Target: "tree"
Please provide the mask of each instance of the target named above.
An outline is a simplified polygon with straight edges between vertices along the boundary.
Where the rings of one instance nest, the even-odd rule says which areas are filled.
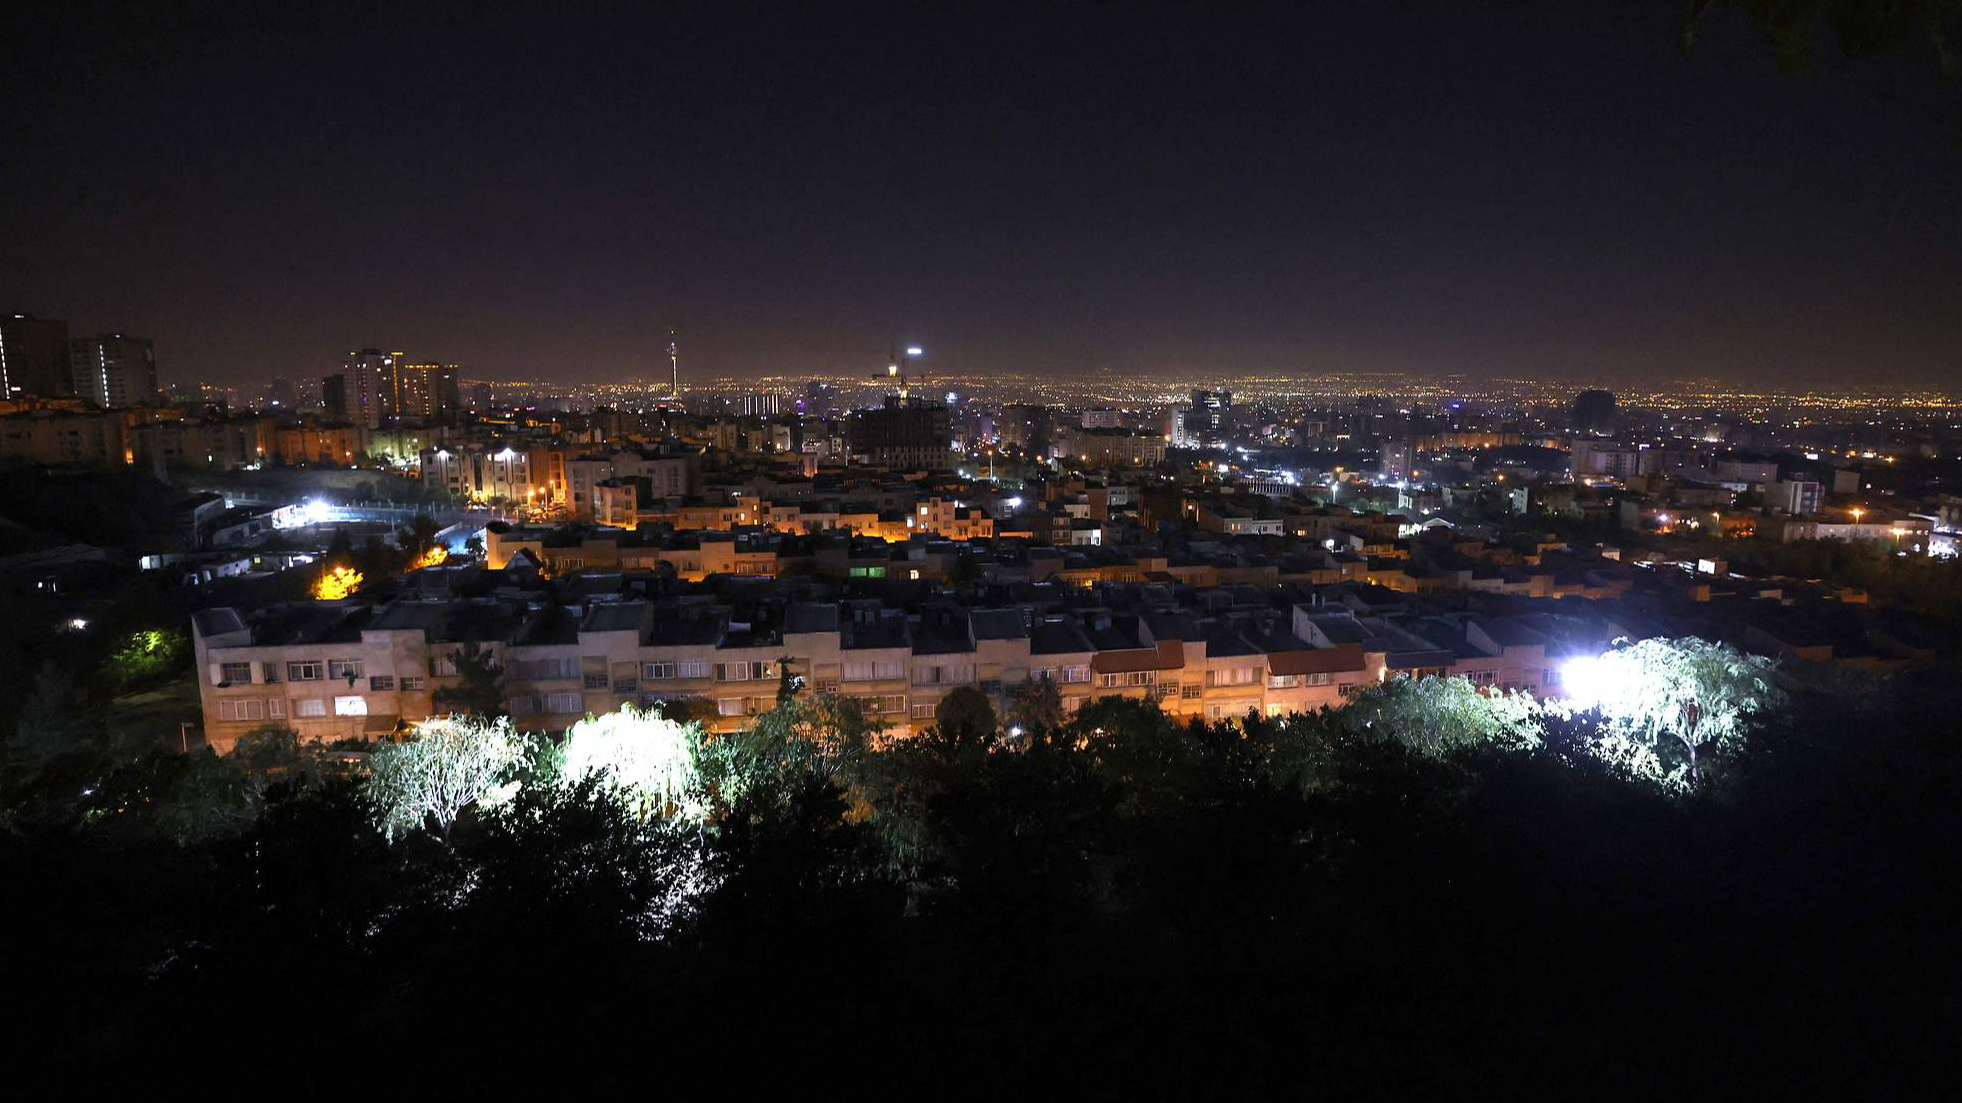
[[[985,694],[974,686],[960,686],[946,695],[935,708],[935,723],[940,738],[958,745],[985,745],[994,738],[997,725],[996,715]]]
[[[804,678],[793,671],[794,661],[790,655],[784,655],[779,658],[778,663],[780,676],[776,699],[778,706],[783,705],[793,700],[804,683]]]
[[[707,739],[700,748],[697,760],[705,795],[711,805],[711,816],[721,816],[743,803],[778,803],[791,798],[807,778],[842,787],[847,778],[856,779],[856,768],[867,756],[880,727],[866,718],[859,699],[827,694],[804,700],[792,699],[755,718],[748,728]]]
[[[562,783],[575,786],[591,781],[626,805],[638,818],[684,816],[698,821],[705,812],[698,758],[703,733],[697,724],[671,721],[654,711],[627,706],[598,717],[587,717],[570,726],[565,735]]]
[[[1814,39],[1822,20],[1828,24],[1843,55],[1850,58],[1893,52],[1919,39],[1928,45],[1944,71],[1953,76],[1958,66],[1954,44],[1962,34],[1962,3],[1957,0],[1923,0],[1920,4],[1898,0],[1798,0],[1686,0],[1679,32],[1681,46],[1688,51],[1704,15],[1719,3],[1739,9],[1766,35],[1781,68],[1789,72],[1804,72],[1810,65]]]
[[[10,766],[32,772],[51,759],[76,748],[86,730],[80,722],[79,698],[72,677],[51,662],[39,670],[21,707],[15,733],[7,749]]]
[[[1064,711],[1059,688],[1053,680],[1030,678],[1011,689],[1007,709],[1007,719],[1011,728],[1019,728],[1025,737],[1031,738],[1061,729],[1064,719]]]
[[[1538,745],[1539,703],[1529,695],[1506,691],[1487,693],[1464,677],[1394,678],[1362,691],[1333,717],[1343,731],[1366,740],[1394,740],[1424,754],[1439,755],[1458,748],[1481,746],[1528,748]]]
[[[426,720],[417,725],[414,739],[380,744],[369,756],[370,775],[364,788],[378,824],[389,839],[433,823],[438,833],[445,835],[464,810],[481,802],[492,803],[509,794],[502,785],[507,773],[524,758],[527,744],[513,729],[510,720],[453,716]]]
[[[1748,717],[1776,703],[1784,696],[1775,683],[1775,664],[1763,657],[1744,654],[1727,645],[1690,637],[1678,639],[1648,639],[1568,666],[1565,680],[1577,706],[1599,709],[1610,731],[1654,748],[1668,735],[1687,752],[1690,788],[1699,781],[1699,753],[1705,746],[1718,745],[1740,734]]]
[[[503,712],[503,669],[487,646],[468,640],[455,655],[457,673],[462,681],[456,685],[439,687],[432,696],[433,703],[464,715],[489,718]]]
[[[435,518],[428,514],[419,513],[398,530],[398,540],[403,550],[411,560],[419,559],[435,546],[439,526]]]

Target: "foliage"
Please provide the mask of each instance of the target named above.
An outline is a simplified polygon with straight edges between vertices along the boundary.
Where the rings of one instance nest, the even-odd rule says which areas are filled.
[[[110,657],[107,670],[116,687],[121,691],[169,675],[179,669],[191,652],[185,632],[177,629],[148,628],[135,631],[124,637]]]
[[[504,714],[503,670],[488,646],[466,642],[456,653],[456,667],[460,682],[437,687],[432,696],[434,703],[468,716],[491,717]]]
[[[619,710],[597,717],[588,716],[566,730],[563,752],[563,783],[574,787],[591,783],[621,802],[639,818],[679,816],[699,821],[706,811],[701,798],[701,775],[696,761],[703,734],[698,725],[679,723],[625,704]]]
[[[1775,682],[1775,664],[1763,657],[1744,654],[1731,647],[1690,637],[1679,639],[1650,639],[1612,650],[1601,657],[1569,664],[1566,680],[1580,707],[1598,710],[1606,721],[1605,753],[1635,769],[1657,768],[1640,754],[1643,747],[1653,752],[1666,736],[1675,740],[1688,755],[1688,784],[1693,788],[1699,779],[1699,750],[1712,745],[1719,747],[1740,735],[1748,718],[1774,704],[1782,693]]]
[[[493,803],[509,795],[507,776],[525,756],[525,741],[515,732],[508,718],[494,720],[452,715],[420,722],[409,740],[379,744],[370,756],[366,792],[379,825],[390,840],[433,823],[437,833],[446,834],[462,812],[480,802]]]
[[[1962,4],[1954,0],[1922,0],[1918,3],[1886,0],[1686,0],[1679,35],[1682,47],[1688,49],[1703,18],[1717,4],[1741,10],[1765,35],[1782,70],[1802,73],[1810,67],[1814,40],[1822,25],[1830,30],[1843,56],[1861,57],[1893,52],[1917,41],[1930,47],[1943,70],[1952,75],[1959,69],[1954,43],[1962,37]]]
[[[1539,700],[1528,694],[1503,690],[1488,693],[1462,677],[1407,678],[1399,676],[1363,690],[1335,715],[1341,730],[1359,739],[1396,741],[1418,752],[1435,756],[1470,747],[1529,749],[1538,744]]]
[[[1018,728],[1031,737],[1059,729],[1065,720],[1060,690],[1052,679],[1026,679],[1011,690],[1007,704],[1007,722],[1011,728]]]
[[[315,600],[330,601],[341,600],[351,596],[359,589],[365,579],[363,573],[352,566],[343,564],[324,568],[311,585],[311,595]]]
[[[847,774],[866,756],[881,728],[866,717],[857,698],[829,695],[788,701],[756,717],[748,729],[707,738],[696,759],[710,816],[719,817],[760,795],[767,800],[782,800],[807,776],[828,784],[844,785]]]
[[[376,750],[377,777],[349,782],[282,730],[255,732],[233,755],[60,756],[42,776],[7,779],[6,806],[39,811],[0,821],[0,878],[33,888],[33,905],[0,913],[10,944],[35,948],[9,965],[9,1038],[70,1060],[102,1060],[173,1039],[163,1024],[214,1020],[245,1005],[292,1028],[295,1048],[357,1018],[390,1032],[422,1024],[448,1061],[472,1038],[509,1046],[509,1024],[552,1005],[565,1036],[612,1054],[653,1034],[685,1047],[751,1046],[728,1027],[763,1005],[785,1021],[827,1025],[771,1035],[786,1058],[835,1060],[840,1037],[872,1036],[986,1070],[1056,1066],[1212,1076],[1308,1047],[1318,1083],[1431,1093],[1472,1073],[1497,1081],[1525,1064],[1575,1083],[1606,1072],[1645,1080],[1722,1031],[1727,1060],[1693,1067],[1704,1089],[1713,1070],[1749,1090],[1773,1082],[1907,1088],[1916,1069],[1874,1057],[1894,1037],[1908,1060],[1954,1026],[1954,927],[1962,921],[1952,840],[1962,828],[1962,681],[1945,672],[1795,683],[1756,714],[1718,800],[1684,801],[1603,761],[1604,714],[1547,709],[1524,723],[1500,696],[1395,681],[1361,695],[1353,711],[1184,723],[1142,702],[1107,698],[1024,743],[879,738],[850,701],[807,698],[696,746],[706,820],[646,816],[619,795],[609,768],[573,771],[550,742],[519,740],[509,766],[445,834],[375,830],[374,791],[391,769]],[[1443,1005],[1457,1018],[1418,1047],[1384,1025],[1424,1021]],[[1695,932],[1632,964],[1627,951],[1659,931]],[[1864,1024],[1858,1058],[1831,1065],[1850,1018]]]
[[[984,744],[994,739],[997,725],[995,713],[985,694],[974,686],[960,686],[947,694],[937,705],[935,711],[935,729],[939,738],[951,740],[957,743],[979,742]]]

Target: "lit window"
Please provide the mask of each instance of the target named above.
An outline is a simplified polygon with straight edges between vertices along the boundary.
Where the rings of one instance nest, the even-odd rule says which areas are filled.
[[[368,712],[365,697],[358,695],[336,696],[333,700],[334,714],[338,716],[365,716]]]

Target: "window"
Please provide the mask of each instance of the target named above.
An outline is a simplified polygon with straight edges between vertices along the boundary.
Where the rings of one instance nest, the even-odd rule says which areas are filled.
[[[338,716],[364,716],[368,714],[367,703],[364,696],[357,695],[337,696],[333,699],[334,714]]]
[[[944,685],[965,684],[973,681],[973,666],[965,664],[953,665],[929,666],[918,667],[914,670],[913,685]]]
[[[1087,683],[1090,679],[1090,667],[1086,665],[1069,666],[1062,668],[1062,682],[1067,683]]]
[[[642,666],[642,677],[651,680],[663,680],[677,678],[677,670],[675,662],[644,662]]]
[[[269,684],[275,684],[281,682],[280,669],[280,664],[273,662],[263,662],[261,666],[264,681]]]
[[[340,680],[359,679],[363,674],[363,665],[361,660],[330,660],[327,664],[327,675],[330,680]]]
[[[1199,699],[1203,693],[1203,686],[1195,681],[1182,685],[1180,695],[1182,699]]]
[[[847,662],[843,664],[843,680],[847,682],[900,679],[905,677],[904,663],[897,660]]]
[[[287,714],[287,703],[284,697],[276,697],[267,699],[267,714],[270,719],[284,719]]]
[[[302,698],[294,701],[294,716],[299,718],[316,717],[323,717],[327,715],[327,701],[323,698]]]
[[[402,676],[399,681],[401,691],[423,691],[426,687],[426,679],[421,676]]]
[[[223,700],[219,701],[219,717],[221,721],[255,721],[264,718],[264,701],[255,699]]]
[[[1333,680],[1333,675],[1328,673],[1317,673],[1304,676],[1304,684],[1310,686],[1326,686],[1331,684]]]
[[[1548,668],[1543,671],[1542,684],[1546,686],[1557,686],[1561,685],[1560,672],[1557,668]]]
[[[603,690],[608,688],[609,682],[608,675],[604,673],[589,673],[584,675],[583,684],[585,689],[592,690]]]
[[[1029,676],[1032,681],[1052,681],[1056,679],[1058,672],[1057,668],[1051,667],[1040,667],[1030,669]]]
[[[717,710],[719,715],[726,716],[733,716],[744,715],[744,703],[742,698],[719,698],[717,702]]]
[[[933,719],[936,711],[936,705],[931,703],[920,703],[911,705],[911,717],[916,720],[925,719]]]
[[[521,663],[514,663],[513,676],[523,680],[569,680],[581,678],[579,660],[571,658],[548,658]]]
[[[1293,688],[1302,685],[1302,675],[1270,675],[1267,681],[1268,689],[1276,689]]]
[[[544,696],[543,707],[545,712],[558,714],[580,712],[584,703],[580,693],[550,693]]]
[[[393,691],[396,686],[396,680],[393,676],[383,675],[369,677],[370,690],[378,692]]]
[[[455,676],[459,673],[457,657],[454,653],[432,657],[430,661],[430,668],[432,676]]]
[[[1261,668],[1255,667],[1241,667],[1207,672],[1207,686],[1227,686],[1250,685],[1255,683]]]
[[[1103,688],[1122,688],[1152,685],[1156,680],[1156,671],[1134,671],[1128,672],[1101,674],[1098,678],[1098,685]]]
[[[231,684],[247,684],[251,682],[251,662],[229,662],[220,664],[220,685]]]
[[[887,695],[876,698],[879,712],[889,714],[901,714],[907,711],[907,698],[902,695]]]
[[[850,568],[850,577],[857,578],[885,578],[887,569],[883,566],[861,566]]]
[[[629,694],[638,692],[638,679],[632,675],[615,678],[613,687],[616,693]]]
[[[701,679],[710,677],[711,665],[707,660],[693,660],[678,662],[676,677],[683,679]]]
[[[750,680],[750,665],[747,661],[737,663],[715,664],[714,677],[716,681],[743,681]]]
[[[833,678],[829,680],[819,680],[814,683],[815,693],[835,695],[839,692],[839,682]]]
[[[318,681],[322,679],[323,673],[323,664],[318,661],[287,662],[287,677],[289,681]]]
[[[979,686],[980,690],[985,694],[992,696],[1000,696],[1003,692],[1003,682],[999,680],[983,680]]]
[[[1491,670],[1476,670],[1467,672],[1465,675],[1474,686],[1491,686],[1497,682],[1498,672]]]

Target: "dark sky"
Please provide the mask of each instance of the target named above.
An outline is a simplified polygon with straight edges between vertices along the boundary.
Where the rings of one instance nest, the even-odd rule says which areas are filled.
[[[975,20],[819,5],[795,17],[785,7],[560,5],[512,15],[274,4],[143,14],[65,4],[0,17],[0,308],[67,317],[77,332],[113,328],[154,335],[166,379],[321,375],[349,348],[376,343],[500,378],[616,379],[663,368],[667,327],[680,327],[686,369],[727,374],[877,366],[892,339],[929,345],[934,369],[1159,372],[1453,371],[1608,381],[1711,375],[1758,382],[1849,379],[1962,385],[1962,89],[1919,53],[1845,64],[1828,48],[1811,76],[1780,76],[1759,36],[1733,12],[1714,12],[1691,56],[1673,46],[1678,0],[1636,2],[1310,5],[1260,16],[1140,7],[978,6]]]

